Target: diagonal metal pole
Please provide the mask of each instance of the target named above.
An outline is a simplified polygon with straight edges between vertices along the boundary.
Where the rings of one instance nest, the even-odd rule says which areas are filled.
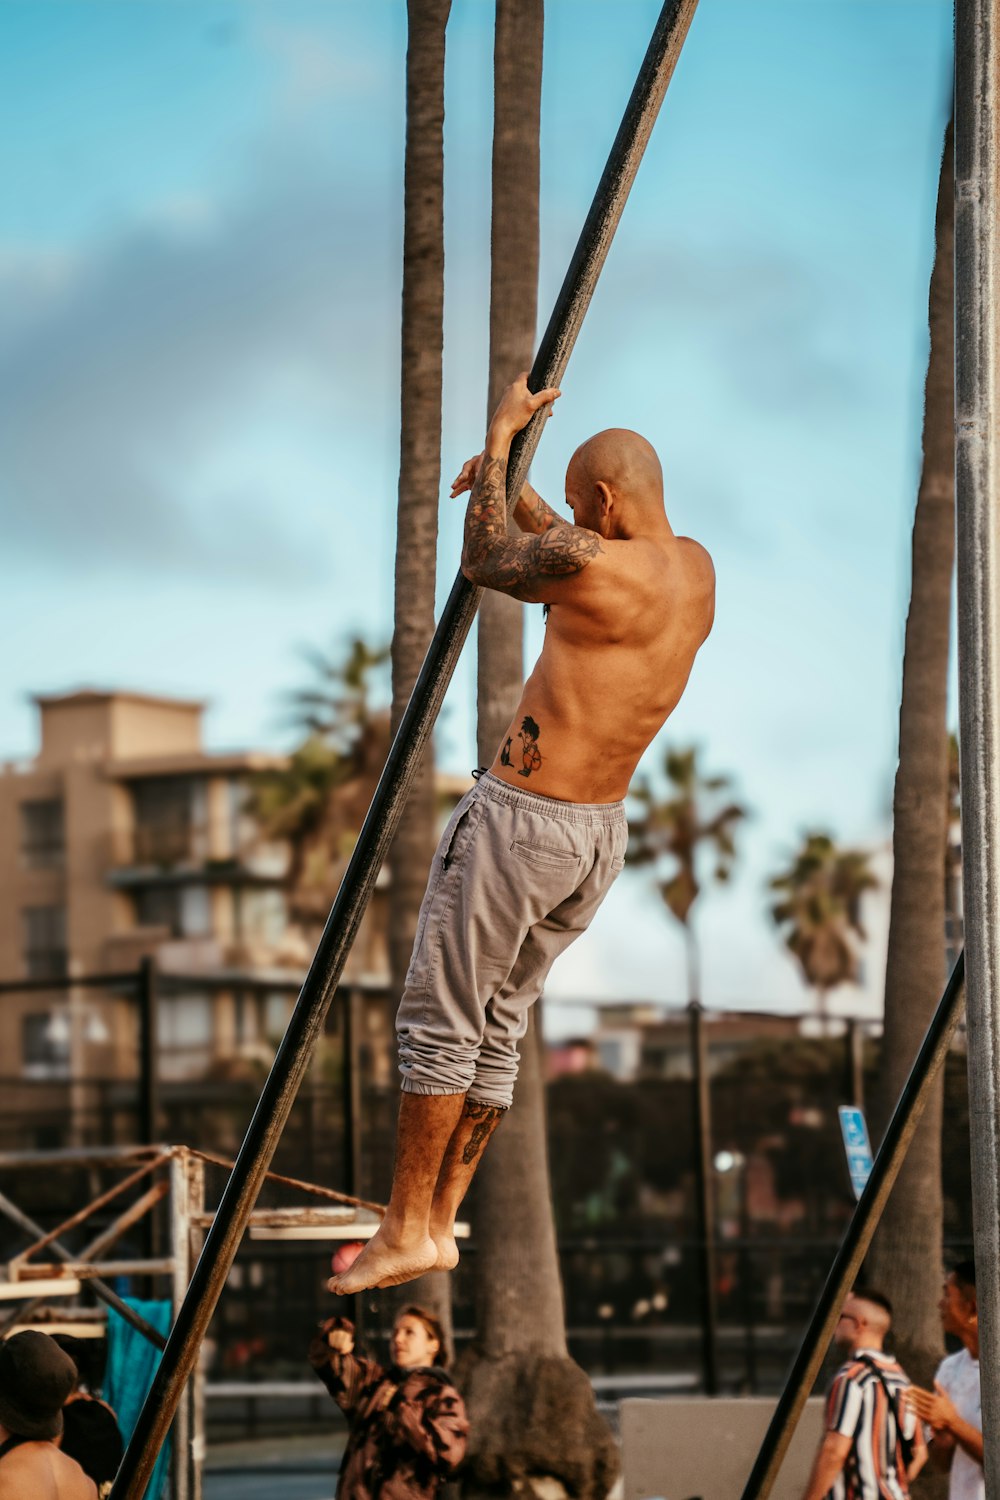
[[[476,611],[481,591],[459,575],[452,589],[388,757],[386,765],[316,953],[238,1157],[112,1489],[111,1500],[140,1500],[167,1432],[309,1060],[440,706]],[[558,383],[566,367],[692,19],[698,0],[665,0],[595,196],[528,380],[533,391]],[[518,497],[539,440],[544,418],[539,412],[513,445],[508,470],[508,505]]]
[[[968,1054],[974,1231],[981,1349],[980,1359],[986,1494],[1000,1497],[1000,1070],[1000,570],[1000,392],[1000,96],[1000,0],[957,0],[955,116],[956,438],[957,581],[964,909],[968,962]]]
[[[960,953],[875,1158],[873,1169],[843,1238],[740,1500],[767,1500],[834,1331],[843,1301],[857,1276],[937,1076],[945,1060],[954,1031],[962,1014],[965,963]]]
[[[99,1278],[89,1278],[88,1283],[90,1290],[142,1334],[160,1350],[166,1346],[162,1334],[122,1299]],[[45,1231],[4,1195],[0,1192],[0,1212],[16,1224],[27,1234],[36,1239],[45,1238]],[[51,1251],[62,1263],[70,1264],[83,1258],[72,1253],[57,1240],[48,1240]],[[40,1299],[31,1297],[31,1282],[25,1282],[25,1299],[31,1307],[36,1307]]]

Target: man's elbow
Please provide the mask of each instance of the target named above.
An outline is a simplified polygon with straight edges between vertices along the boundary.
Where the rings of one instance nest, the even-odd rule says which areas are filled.
[[[474,559],[467,554],[463,552],[461,563],[461,571],[466,580],[479,587],[489,587],[491,583],[491,571],[485,558]]]

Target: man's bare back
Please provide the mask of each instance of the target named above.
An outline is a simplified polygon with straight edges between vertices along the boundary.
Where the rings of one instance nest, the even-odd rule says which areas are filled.
[[[575,522],[565,523],[526,485],[514,513],[519,527],[539,539],[534,549],[513,538],[505,552],[494,531],[504,497],[509,430],[521,418],[527,391],[514,385],[500,405],[485,454],[469,461],[454,484],[454,494],[476,484],[481,498],[478,517],[470,510],[463,565],[469,578],[523,599],[544,601],[548,607],[546,642],[490,770],[504,781],[562,800],[589,804],[623,799],[640,757],[678,703],[689,677],[695,656],[711,627],[714,609],[714,573],[708,553],[694,540],[675,536],[665,516],[659,460],[645,439],[623,428],[600,433],[576,451],[567,471],[566,492]]]
[[[0,1460],[0,1500],[61,1500],[97,1500],[97,1487],[76,1462],[60,1452],[52,1441],[25,1442],[13,1449]]]

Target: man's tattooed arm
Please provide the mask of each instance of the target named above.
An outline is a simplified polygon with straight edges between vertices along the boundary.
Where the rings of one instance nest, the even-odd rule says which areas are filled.
[[[514,510],[514,521],[522,532],[539,534],[561,523],[561,519],[539,495],[529,483],[525,482]]]
[[[604,550],[597,533],[556,520],[542,532],[518,538],[508,536],[506,521],[506,458],[485,452],[470,497],[466,518],[462,571],[471,582],[532,601],[544,597],[545,580],[578,574]]]

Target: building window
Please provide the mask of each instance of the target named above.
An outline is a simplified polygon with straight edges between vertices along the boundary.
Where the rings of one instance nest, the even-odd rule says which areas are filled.
[[[134,818],[134,858],[136,863],[165,866],[195,862],[207,856],[206,787],[202,779],[171,777],[136,781],[132,787]]]
[[[157,1008],[158,1041],[161,1048],[174,1051],[202,1051],[210,1047],[213,1039],[213,1010],[211,996],[194,993],[164,996]]]
[[[136,892],[136,918],[139,926],[167,927],[171,938],[189,938],[209,936],[212,932],[212,916],[210,894],[206,886],[192,885],[185,886],[152,887]]]
[[[240,936],[272,946],[279,945],[285,936],[288,926],[286,894],[279,889],[267,888],[250,888],[240,893],[239,906]]]
[[[26,1076],[40,1078],[67,1077],[70,1071],[70,1045],[69,1026],[65,1017],[49,1012],[25,1014],[22,1018],[22,1053],[23,1069]]]
[[[264,1035],[269,1042],[276,1046],[284,1036],[294,1005],[294,997],[287,994],[271,992],[264,998]]]
[[[21,851],[24,865],[30,869],[61,868],[64,862],[65,848],[63,801],[60,797],[27,801],[20,804],[21,829]]]
[[[33,979],[64,978],[68,971],[68,958],[66,928],[66,911],[63,905],[27,907],[22,911],[24,961],[27,977]]]

